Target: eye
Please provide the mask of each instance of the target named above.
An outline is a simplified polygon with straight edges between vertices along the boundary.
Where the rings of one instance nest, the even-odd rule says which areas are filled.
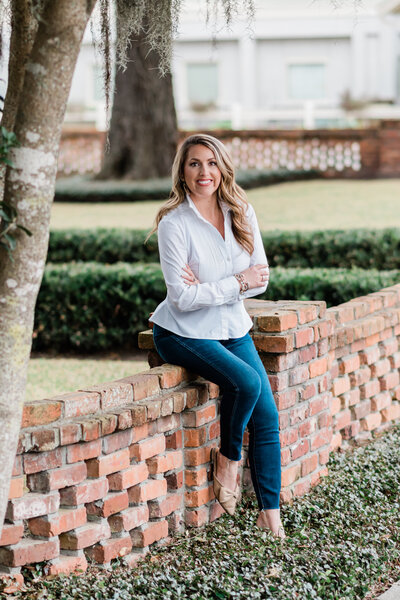
[[[189,164],[189,166],[197,166],[198,164],[198,162],[196,161],[191,161]]]
[[[213,166],[217,166],[217,165],[216,161],[210,161],[209,164]]]

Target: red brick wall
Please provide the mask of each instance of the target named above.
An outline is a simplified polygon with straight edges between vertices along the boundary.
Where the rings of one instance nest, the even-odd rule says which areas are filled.
[[[19,575],[21,566],[46,560],[50,574],[86,568],[88,558],[100,563],[109,563],[113,558],[122,557],[130,565],[142,557],[153,543],[166,543],[175,532],[212,521],[221,514],[221,508],[214,498],[210,476],[210,449],[219,443],[218,386],[196,378],[180,367],[166,365],[153,368],[141,374],[25,405],[18,453],[16,457],[5,524],[0,541],[0,575]],[[282,501],[304,494],[326,474],[329,452],[355,441],[362,442],[400,419],[400,284],[326,310],[324,302],[267,301],[247,300],[247,308],[253,319],[254,340],[269,376],[279,411],[282,453]],[[245,440],[241,473],[245,487],[250,485]],[[142,347],[152,348],[151,331],[141,336]],[[157,355],[150,349],[149,358],[153,365]]]
[[[208,132],[224,141],[230,149],[236,167],[244,169],[317,169],[326,177],[400,177],[400,121],[381,121],[377,126],[363,129],[291,130],[246,130],[242,131],[222,130],[215,130]],[[105,134],[94,129],[67,130],[63,131],[58,164],[58,176],[67,176],[76,174],[95,173],[100,170],[105,138]],[[181,131],[180,136],[181,140],[188,136],[191,132]]]

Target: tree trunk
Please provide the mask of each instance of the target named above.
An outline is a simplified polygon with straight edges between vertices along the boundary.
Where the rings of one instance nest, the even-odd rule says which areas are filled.
[[[168,176],[171,171],[171,167],[177,146],[178,137],[177,124],[172,85],[172,77],[170,72],[162,77],[159,71],[159,52],[150,49],[145,40],[146,35],[145,31],[131,40],[131,45],[128,51],[128,64],[125,71],[117,70],[115,77],[114,100],[109,134],[110,150],[105,153],[101,172],[97,175],[96,179],[144,179]]]
[[[25,390],[27,369],[31,346],[35,305],[44,270],[48,244],[51,203],[53,199],[57,166],[57,158],[62,124],[74,69],[84,31],[94,4],[96,0],[59,0],[47,2],[43,13],[26,67],[16,113],[14,130],[20,144],[10,155],[15,168],[7,168],[5,180],[4,199],[17,209],[19,223],[29,229],[33,234],[31,238],[22,232],[17,233],[17,246],[11,259],[5,250],[0,247],[0,447],[2,451],[0,466],[0,525],[2,525],[7,504],[10,479],[17,447]]]

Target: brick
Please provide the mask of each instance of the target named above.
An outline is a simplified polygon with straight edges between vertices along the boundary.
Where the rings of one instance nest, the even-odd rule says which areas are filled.
[[[183,423],[185,427],[193,428],[201,426],[212,421],[216,418],[216,404],[214,403],[207,406],[200,407],[193,410],[187,411],[182,415]]]
[[[330,406],[331,396],[328,392],[319,396],[312,398],[309,402],[309,415],[312,416],[324,410],[327,410]]]
[[[51,576],[66,575],[73,573],[85,572],[88,566],[86,558],[84,555],[72,556],[61,554],[60,556],[52,560],[50,564],[47,567],[47,574]]]
[[[32,534],[44,537],[52,537],[80,526],[86,524],[86,509],[83,505],[79,507],[71,509],[61,509],[56,513],[35,518],[28,521],[29,528]]]
[[[300,497],[304,495],[310,491],[311,485],[311,481],[308,479],[305,480],[300,482],[294,485],[293,492],[293,496],[296,497]]]
[[[392,371],[388,373],[379,379],[380,387],[382,391],[386,390],[390,390],[398,385],[400,381],[400,374],[398,370],[394,371]]]
[[[175,449],[182,448],[183,446],[183,441],[182,430],[178,430],[166,436],[165,435],[166,448],[167,450],[171,449]]]
[[[202,427],[190,429],[184,429],[184,447],[197,447],[201,446],[206,442],[207,438],[207,427],[202,425]]]
[[[317,346],[318,345],[315,344],[304,347],[298,352],[298,363],[307,363],[316,358],[317,354]]]
[[[220,424],[219,420],[214,422],[209,425],[208,436],[209,440],[211,441],[215,439],[220,437]]]
[[[91,515],[106,518],[125,509],[129,506],[129,500],[127,491],[125,490],[121,492],[112,492],[97,500],[86,504],[87,515]]]
[[[100,410],[107,410],[111,408],[122,406],[131,403],[133,400],[133,393],[132,386],[123,379],[115,380],[116,381],[102,383],[98,385],[92,386],[92,388],[87,390],[80,390],[78,391],[91,392],[96,392],[100,394]]]
[[[59,507],[60,501],[59,493],[55,491],[47,494],[29,493],[20,498],[10,500],[7,507],[5,518],[10,521],[14,521],[33,518],[39,516],[52,513],[57,511]]]
[[[118,421],[117,428],[120,430],[124,430],[132,427],[132,419],[131,410],[118,409],[116,416],[118,417]]]
[[[400,417],[400,405],[398,404],[393,404],[383,409],[381,413],[382,415],[382,422],[386,423],[393,420],[397,421]]]
[[[157,400],[156,402],[147,402],[142,404],[138,404],[131,409],[131,420],[134,427],[143,425],[148,420],[152,420],[158,417],[161,412],[161,401]],[[157,406],[157,412],[154,414],[154,410]],[[151,407],[148,411],[148,406]]]
[[[190,508],[194,508],[199,507],[207,503],[214,498],[214,493],[211,485],[198,490],[191,490],[185,492],[185,506]]]
[[[345,394],[341,396],[342,404],[343,407],[349,407],[353,406],[359,402],[360,402],[361,397],[360,390],[357,388],[351,390]]]
[[[135,402],[159,393],[160,389],[159,380],[158,376],[156,374],[144,373],[140,373],[138,374],[124,378],[120,380],[132,386],[133,394],[133,399]]]
[[[382,421],[382,417],[380,413],[372,413],[368,415],[361,421],[361,426],[363,431],[371,431],[379,427]]]
[[[211,446],[207,447],[189,449],[185,449],[184,454],[185,466],[196,466],[210,462],[210,456]]]
[[[389,360],[391,368],[392,369],[396,369],[400,368],[400,352],[397,352],[390,356],[389,355]]]
[[[370,398],[370,397],[378,394],[381,390],[381,386],[379,381],[377,380],[370,380],[370,381],[363,385],[359,386],[360,391],[360,395],[361,399]]]
[[[23,539],[17,544],[11,547],[0,547],[0,564],[12,567],[23,566],[28,564],[40,562],[54,558],[59,555],[59,541],[57,537],[47,540],[43,540]]]
[[[330,447],[331,451],[334,451],[341,447],[342,443],[342,436],[340,432],[335,432],[332,438]]]
[[[184,518],[186,526],[189,527],[199,527],[209,522],[209,511],[208,507],[201,507],[195,510],[186,510]]]
[[[311,456],[303,459],[301,463],[301,477],[304,477],[308,475],[314,471],[318,466],[318,454],[315,454]]]
[[[350,410],[348,409],[344,409],[346,410],[343,410],[335,416],[334,421],[334,430],[335,432],[340,430],[346,426],[350,423],[352,419],[352,415]]]
[[[330,444],[332,437],[332,432],[330,429],[326,428],[318,432],[314,435],[312,436],[310,441],[311,443],[311,451],[313,451],[320,448],[321,446]]]
[[[49,400],[43,400],[30,402],[24,404],[21,425],[21,429],[31,427],[40,426],[57,421],[61,418],[61,410],[62,406],[60,402]]]
[[[63,408],[63,414],[64,418],[71,418],[97,413],[100,409],[100,394],[95,392],[94,393],[80,392],[75,392],[71,393],[68,393],[54,397],[54,400],[60,402]]]
[[[34,492],[47,492],[64,488],[68,486],[75,485],[86,479],[87,471],[85,462],[60,467],[60,468],[46,471],[34,474],[28,475],[27,482],[29,489]]]
[[[4,522],[0,538],[0,546],[13,545],[17,544],[21,539],[23,535],[24,531],[24,525],[22,521],[15,523],[10,524]]]
[[[285,467],[282,471],[281,481],[282,483],[282,487],[285,487],[291,485],[296,480],[300,477],[300,468],[301,470],[300,464],[294,464],[294,465],[287,467]]]
[[[164,521],[159,521],[146,524],[148,525],[143,525],[136,529],[132,530],[131,534],[132,542],[134,547],[143,547],[148,546],[157,541],[168,536],[168,524],[166,520],[162,520]]]
[[[59,432],[58,428],[41,428],[31,433],[31,446],[30,450],[35,452],[48,451],[52,450],[56,448],[60,445],[59,436]]]
[[[360,356],[357,354],[349,356],[343,357],[339,362],[339,372],[341,375],[356,371],[360,366]]]
[[[278,312],[272,315],[262,315],[257,317],[257,325],[259,330],[265,332],[282,332],[293,328],[297,326],[297,314],[294,312]]]
[[[164,478],[162,479],[153,479],[146,482],[133,487],[129,488],[128,493],[130,503],[134,504],[138,504],[165,495],[167,492],[167,482]]]
[[[332,392],[334,396],[338,396],[347,392],[351,389],[350,377],[346,375],[334,380],[332,386]]]
[[[149,512],[150,518],[157,518],[164,517],[181,508],[182,506],[183,498],[181,494],[175,494],[177,493],[168,495],[165,499],[157,499],[149,502]]]
[[[310,447],[309,440],[301,440],[298,444],[290,449],[291,459],[293,461],[302,456],[308,453]]]
[[[298,348],[311,344],[314,342],[314,330],[312,327],[308,327],[304,329],[301,329],[295,332],[295,347]]]
[[[388,339],[382,342],[380,345],[381,352],[383,356],[387,357],[397,352],[399,348],[399,342],[398,340],[395,336],[394,338]]]
[[[112,532],[116,533],[125,531],[129,531],[149,521],[149,510],[147,504],[139,506],[130,507],[113,516],[109,517],[108,521]]]
[[[301,354],[297,351],[294,351],[287,354],[267,354],[263,353],[261,356],[262,363],[267,371],[275,372],[279,372],[287,370],[295,366],[300,362],[305,362],[300,360],[299,355]],[[315,353],[316,355],[316,349],[314,349]]]
[[[128,468],[130,464],[130,453],[128,448],[125,448],[114,453],[94,459],[87,460],[87,469],[88,477],[96,477],[96,478]]]
[[[153,475],[159,473],[163,473],[171,470],[176,469],[182,466],[182,453],[179,449],[178,451],[171,451],[163,455],[161,455],[148,459],[147,464],[149,471],[149,473]]]
[[[202,468],[194,470],[195,469],[189,469],[185,470],[185,483],[186,487],[200,486],[204,484],[207,480],[208,476],[208,472],[206,468],[202,466]]]
[[[326,464],[329,460],[330,450],[330,446],[329,448],[325,448],[319,451],[318,457],[319,459],[319,464],[322,465]]]
[[[101,479],[91,480],[87,480],[77,485],[65,488],[60,490],[60,494],[61,504],[65,506],[75,506],[86,503],[93,502],[101,498],[107,494],[108,490],[108,482],[105,477]]]
[[[206,382],[208,393],[208,397],[211,399],[215,399],[219,397],[220,393],[220,389],[218,385],[212,382],[208,381]]]
[[[306,382],[309,378],[309,370],[308,365],[304,364],[297,367],[289,371],[289,386],[294,386]]]
[[[74,463],[93,458],[99,456],[101,453],[102,444],[100,439],[89,442],[77,444],[67,446],[66,451],[67,463]]]
[[[70,423],[62,424],[61,422],[59,431],[60,433],[60,445],[64,446],[74,444],[80,442],[82,434],[82,426],[78,423]]]
[[[99,438],[101,433],[100,422],[94,419],[88,419],[81,422],[82,434],[82,441],[88,442]]]
[[[96,522],[92,522],[70,531],[62,534],[59,536],[60,542],[60,547],[65,550],[77,550],[86,548],[106,538],[110,537],[111,533],[110,528],[107,521],[105,520],[98,523]]]
[[[276,374],[268,374],[269,379],[270,383],[271,389],[274,392],[283,390],[287,388],[289,384],[289,378],[287,373],[278,373]]]
[[[304,324],[313,321],[318,318],[318,315],[321,309],[321,302],[318,306],[314,305],[305,306],[299,307],[298,314],[298,318],[299,324]],[[296,302],[296,304],[301,305],[301,302]],[[317,309],[320,308],[320,310]]]
[[[332,397],[330,407],[330,411],[331,415],[334,415],[338,413],[341,409],[341,402],[340,398],[336,397]]]
[[[380,411],[384,408],[388,407],[391,404],[392,400],[391,395],[389,391],[385,391],[371,398],[371,406],[372,412],[376,412]]]
[[[253,340],[255,345],[258,351],[268,352],[275,353],[285,353],[292,352],[294,348],[294,334],[281,335],[277,335],[253,334]]]
[[[390,361],[388,358],[384,358],[375,363],[376,364],[371,365],[371,374],[373,378],[381,377],[387,373],[391,370],[391,366]]]
[[[103,450],[104,454],[110,454],[118,450],[129,447],[133,440],[133,434],[132,429],[128,429],[104,437],[102,441],[103,445]]]
[[[308,436],[315,431],[316,427],[316,420],[315,418],[311,418],[299,424],[298,430],[299,438],[303,438]]]
[[[15,477],[10,480],[10,482],[8,498],[9,499],[19,498],[23,496],[24,492],[24,477]]]
[[[161,401],[161,416],[165,417],[166,416],[171,415],[173,412],[173,398],[172,396],[170,397],[162,398]]]
[[[155,432],[160,433],[170,432],[180,427],[180,416],[176,414],[172,414],[164,417],[159,418],[156,423],[153,423],[153,426],[157,426]]]
[[[287,446],[292,444],[297,441],[299,434],[298,429],[296,428],[292,428],[290,429],[281,431],[280,434],[280,441],[281,447]]]
[[[380,356],[380,352],[378,347],[370,347],[372,348],[367,348],[360,353],[360,359],[362,364],[365,364],[370,365],[377,362],[379,360]]]
[[[118,491],[129,488],[140,483],[148,478],[149,472],[148,466],[144,463],[140,463],[138,464],[132,465],[126,469],[110,475],[108,475],[109,489]]]
[[[158,376],[160,387],[163,389],[167,389],[175,387],[184,381],[188,379],[188,374],[186,370],[182,367],[176,365],[164,364],[162,366],[154,368],[150,370],[151,374],[154,374]]]
[[[278,392],[275,395],[275,400],[278,410],[281,411],[291,407],[296,404],[297,398],[297,390],[293,389],[289,389],[284,391]]]
[[[317,392],[317,386],[315,382],[311,382],[306,384],[299,390],[299,392],[300,400],[307,400],[313,397]]]
[[[175,471],[169,474],[165,475],[165,478],[167,482],[167,488],[170,492],[170,490],[175,490],[180,489],[183,485],[183,470],[182,470],[178,472]]]
[[[107,436],[113,433],[117,429],[118,419],[116,415],[108,413],[104,413],[98,416],[98,420],[100,425],[101,433],[101,437]]]
[[[171,536],[177,533],[181,533],[183,532],[185,528],[182,516],[182,511],[178,511],[171,514],[167,517],[168,527],[168,531]]]
[[[132,442],[136,442],[146,438],[147,437],[149,437],[149,425],[150,424],[146,423],[145,424],[141,426],[137,426],[132,429]]]
[[[347,440],[352,439],[358,436],[361,427],[359,421],[355,421],[350,423],[341,430],[342,435],[343,439]]]
[[[162,435],[153,438],[141,441],[135,444],[130,447],[130,456],[134,458],[139,461],[142,461],[153,456],[165,451],[165,437]]]
[[[354,372],[350,374],[350,378],[351,386],[358,387],[367,383],[371,378],[372,366],[371,369],[367,366],[363,366]]]
[[[290,424],[293,425],[300,422],[305,420],[309,415],[309,408],[308,404],[302,404],[300,405],[295,407],[290,410]]]
[[[56,468],[62,466],[63,462],[61,448],[56,449],[48,452],[43,452],[39,454],[25,454],[23,458],[24,472],[27,474],[37,473],[38,472]]]
[[[120,537],[104,540],[87,549],[86,553],[90,559],[99,564],[109,563],[112,560],[118,557],[123,557],[131,551],[132,547],[132,543],[131,536],[127,533]]]

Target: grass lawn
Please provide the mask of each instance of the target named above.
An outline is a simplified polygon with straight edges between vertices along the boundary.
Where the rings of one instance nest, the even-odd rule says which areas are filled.
[[[191,529],[174,538],[170,547],[153,547],[142,564],[130,569],[117,565],[109,572],[92,567],[87,574],[43,579],[43,564],[36,570],[26,569],[26,589],[12,597],[30,600],[57,599],[68,600],[184,600],[230,599],[249,600],[372,600],[400,577],[400,550],[400,425],[372,442],[349,453],[332,453],[328,464],[329,475],[308,494],[282,507],[282,519],[287,535],[284,543],[272,538],[270,534],[255,527],[257,509],[253,499],[246,496],[232,518],[226,514],[210,525]]]
[[[400,178],[386,180],[316,180],[301,182],[291,182],[247,191],[248,199],[255,206],[261,230],[281,229],[292,230],[368,228],[400,227]],[[126,227],[136,229],[150,229],[157,211],[162,202],[154,201],[145,202],[92,204],[84,203],[57,203],[53,204],[51,225],[52,229],[106,227]]]
[[[26,401],[38,400],[51,397],[58,394],[75,391],[84,387],[132,375],[149,368],[146,358],[146,353],[138,353],[123,359],[117,355],[109,355],[105,357],[53,357],[34,357],[30,359],[28,370],[28,378],[26,394]]]

